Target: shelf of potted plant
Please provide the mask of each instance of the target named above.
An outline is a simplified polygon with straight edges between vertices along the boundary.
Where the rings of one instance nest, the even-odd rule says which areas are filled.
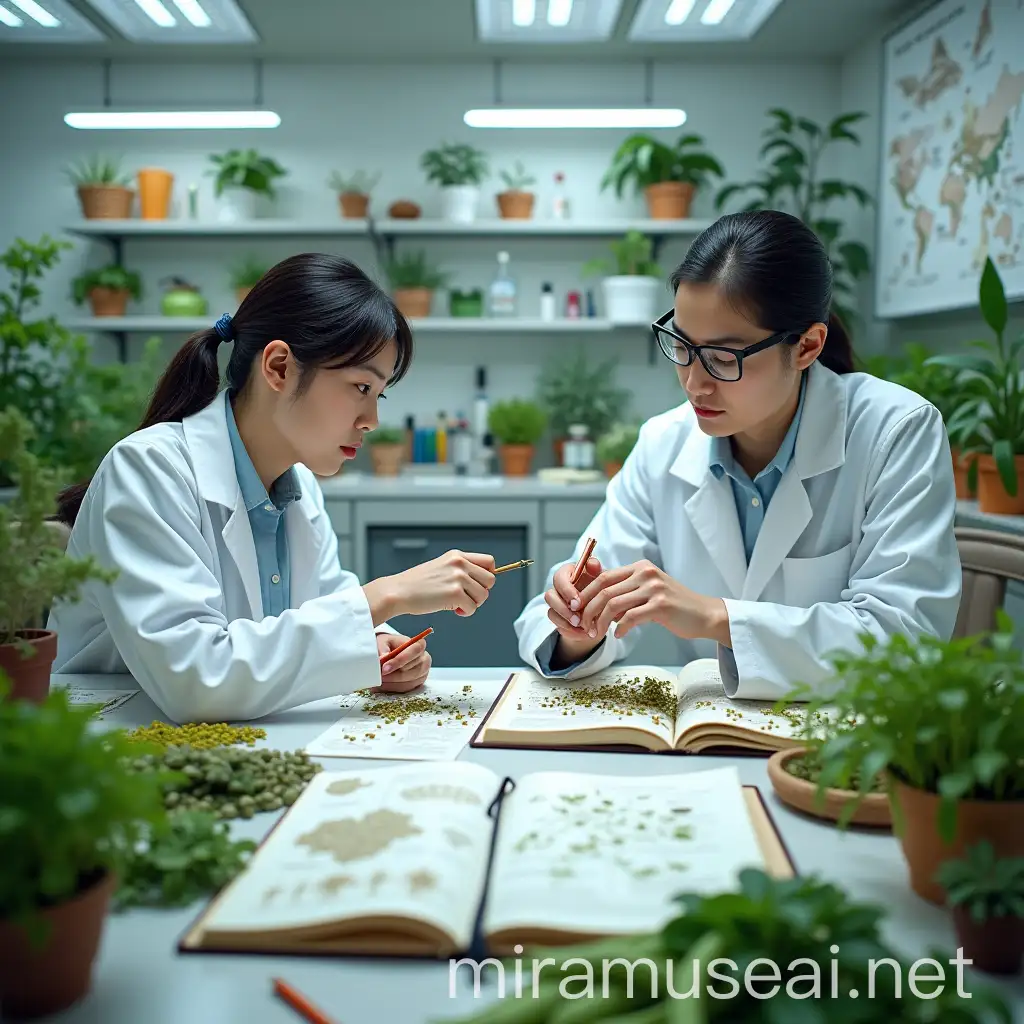
[[[440,186],[442,194],[442,219],[458,223],[470,223],[476,219],[480,187],[489,170],[489,161],[485,154],[477,148],[464,144],[443,143],[436,148],[426,151],[421,158],[420,165],[426,175],[427,180]]]
[[[536,178],[527,173],[522,161],[517,161],[511,171],[503,170],[500,176],[506,187],[504,191],[497,194],[496,199],[501,218],[508,220],[529,220],[532,216],[535,200],[534,193],[527,191],[527,187],[536,183]]]
[[[425,251],[419,250],[394,257],[388,261],[386,271],[396,305],[407,318],[429,318],[434,292],[448,281],[448,275],[439,269],[429,265]]]
[[[91,220],[101,219],[107,221],[131,217],[134,192],[131,187],[131,176],[121,173],[120,160],[97,156],[65,168],[65,173],[76,189],[84,218]]]
[[[615,476],[620,470],[637,442],[639,435],[639,426],[631,423],[615,423],[607,432],[599,436],[596,445],[596,452],[598,461],[608,478]]]
[[[218,199],[217,220],[224,222],[251,221],[255,216],[255,200],[260,195],[272,200],[276,194],[275,181],[288,173],[274,158],[259,154],[254,148],[244,150],[232,149],[222,154],[211,154],[210,159],[214,166],[207,173],[214,177],[214,195]]]
[[[536,444],[544,432],[546,425],[546,416],[543,409],[532,401],[521,399],[512,399],[495,403],[491,408],[488,419],[488,429],[499,444],[498,452],[503,476],[525,476],[529,475]]]
[[[366,442],[369,447],[375,475],[382,476],[397,476],[405,460],[406,452],[406,433],[400,427],[381,425],[367,435]]]
[[[381,172],[366,172],[359,170],[349,175],[344,175],[338,171],[333,171],[328,180],[328,187],[337,194],[342,218],[347,219],[365,219],[368,215],[372,192],[381,178]]]
[[[653,242],[638,231],[629,231],[623,238],[609,244],[614,256],[614,265],[603,259],[590,260],[584,266],[583,275],[605,274],[602,284],[606,317],[614,323],[626,325],[638,324],[649,325],[663,312],[659,303],[659,295],[664,292],[664,304],[671,305],[670,296],[660,268],[653,260]]]
[[[129,299],[139,300],[143,294],[139,274],[114,263],[101,268],[85,272],[75,277],[72,282],[73,301],[80,307],[88,300],[94,318],[124,318]]]

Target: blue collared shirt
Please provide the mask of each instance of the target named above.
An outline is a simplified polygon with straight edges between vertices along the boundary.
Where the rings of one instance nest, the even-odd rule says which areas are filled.
[[[226,404],[226,416],[236,473],[251,526],[256,551],[264,616],[279,616],[290,604],[290,569],[287,539],[283,512],[291,502],[302,497],[294,469],[290,468],[274,481],[268,494],[239,435],[230,400]]]

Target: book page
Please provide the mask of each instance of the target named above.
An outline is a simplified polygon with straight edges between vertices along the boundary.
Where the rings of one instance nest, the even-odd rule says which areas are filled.
[[[111,712],[122,706],[139,692],[139,689],[125,690],[113,690],[101,688],[94,689],[74,684],[64,687],[67,693],[69,704],[79,707],[87,707],[93,711],[96,717],[101,719]]]
[[[429,678],[422,689],[406,694],[374,694],[364,690],[342,697],[340,719],[305,747],[309,756],[324,757],[378,758],[394,760],[454,760],[469,740],[500,691],[503,681],[494,680],[466,682]]]
[[[393,915],[425,920],[449,933],[459,945],[469,944],[482,891],[494,822],[487,812],[501,781],[491,770],[469,763],[404,765],[357,772],[322,772],[315,776],[239,877],[230,886],[203,923],[205,930],[254,932],[315,926],[355,917]]]
[[[746,806],[737,769],[731,768],[649,777],[604,776],[562,772],[537,773],[523,777],[503,804],[485,920],[487,933],[509,928],[547,927],[596,934],[628,933],[656,929],[680,912],[672,897],[682,891],[711,892],[735,887],[738,871],[745,866],[764,867],[763,857]]]

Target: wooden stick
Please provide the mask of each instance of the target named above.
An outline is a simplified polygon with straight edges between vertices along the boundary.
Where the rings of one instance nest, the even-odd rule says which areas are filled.
[[[527,567],[535,562],[533,559],[525,559],[498,567],[492,572],[496,575],[508,571]]]
[[[416,636],[410,638],[400,645],[384,654],[380,658],[380,665],[382,666],[400,653],[407,649],[415,643],[429,635],[433,632],[432,628],[428,628]]]
[[[596,539],[591,536],[587,541],[583,552],[570,578],[571,585],[575,587],[586,571],[586,567],[596,545]]]
[[[310,1024],[334,1024],[329,1018],[303,996],[281,979],[275,978],[273,982],[275,994],[284,1001]]]

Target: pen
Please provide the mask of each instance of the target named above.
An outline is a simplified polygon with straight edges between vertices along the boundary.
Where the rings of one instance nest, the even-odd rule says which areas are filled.
[[[496,568],[493,572],[495,575],[501,573],[508,571],[527,567],[533,564],[534,560],[532,559],[524,559],[519,561],[507,564]]]
[[[418,635],[408,639],[397,647],[391,650],[380,657],[380,665],[382,666],[397,655],[433,632],[432,628],[428,628]]]
[[[307,1021],[311,1024],[334,1024],[330,1019],[283,980],[275,978],[273,982],[275,994],[287,1003]]]
[[[584,574],[589,560],[596,545],[596,539],[592,537],[587,540],[582,554],[574,570],[570,579],[571,585],[575,587]]]

